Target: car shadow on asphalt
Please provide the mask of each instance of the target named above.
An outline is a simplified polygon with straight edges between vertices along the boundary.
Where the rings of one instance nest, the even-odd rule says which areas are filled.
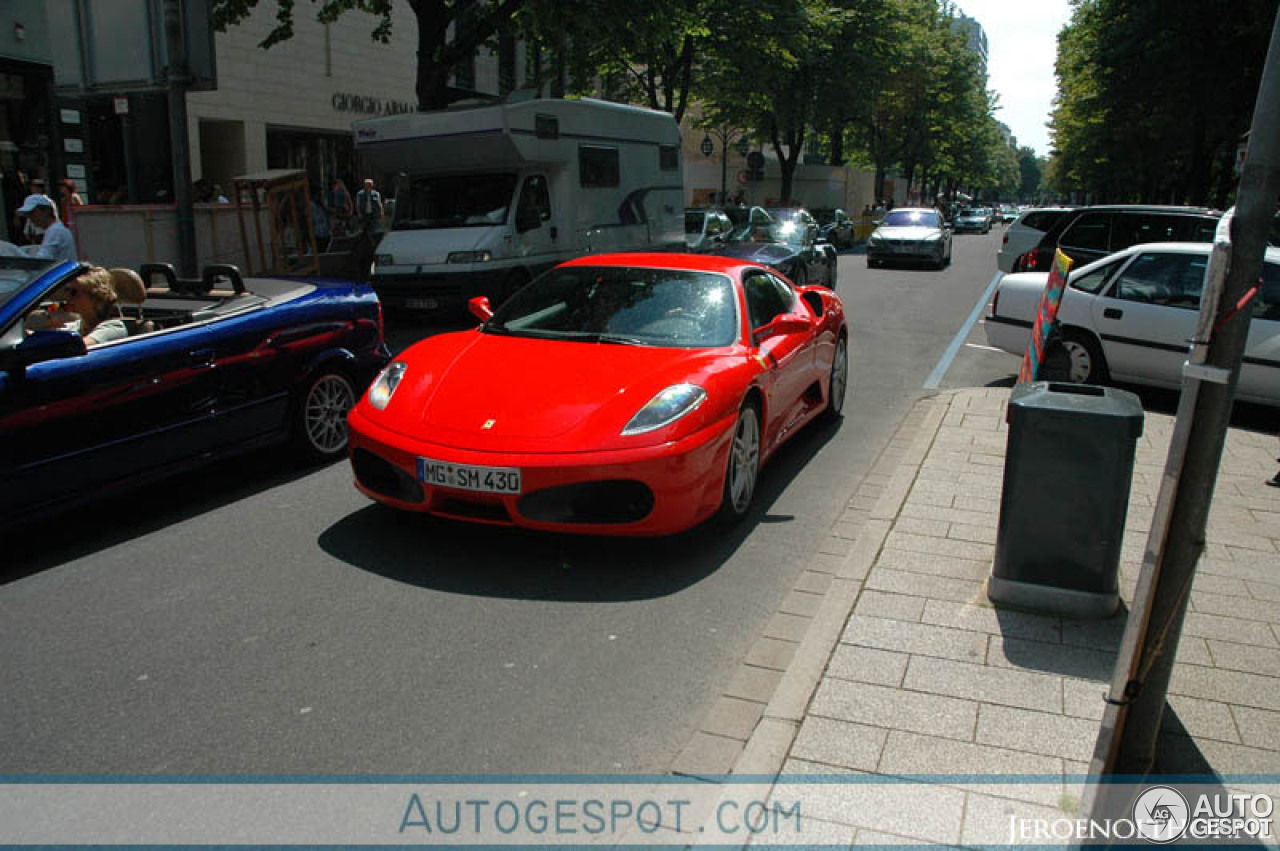
[[[408,585],[459,594],[515,599],[584,602],[616,602],[659,598],[674,594],[709,577],[728,561],[758,526],[786,522],[793,518],[771,513],[771,508],[792,481],[836,434],[836,426],[816,422],[791,438],[763,468],[752,508],[742,521],[727,527],[712,520],[684,533],[658,538],[579,536],[538,532],[435,518],[373,504],[337,521],[319,537],[319,546],[328,554],[362,570]]]
[[[309,475],[337,461],[322,463],[304,460],[297,454],[279,446],[255,451],[195,468],[165,479],[112,494],[98,495],[94,500],[0,531],[0,548],[5,554],[0,566],[0,586],[79,559],[201,515]]]

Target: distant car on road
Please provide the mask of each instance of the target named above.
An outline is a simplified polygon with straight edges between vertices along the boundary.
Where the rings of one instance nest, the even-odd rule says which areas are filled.
[[[952,251],[952,230],[935,208],[904,208],[889,211],[867,241],[867,266],[872,268],[888,263],[929,263],[939,270],[950,263]]]
[[[816,283],[834,289],[837,281],[838,254],[831,244],[821,237],[817,223],[806,210],[799,208],[768,208],[752,207],[746,214],[744,223],[737,226],[724,245],[713,250],[714,254],[768,266],[782,273],[798,286]]]
[[[1011,223],[1017,219],[1019,215],[1018,209],[1014,205],[1005,204],[1000,207],[998,213],[1001,224],[1007,224]]]
[[[821,235],[838,248],[848,248],[854,245],[854,223],[844,210],[837,208],[811,208],[810,212],[819,225]]]
[[[957,215],[954,222],[954,229],[956,233],[971,232],[986,234],[990,231],[991,223],[991,217],[985,208],[968,207],[961,210]]]
[[[221,457],[290,438],[306,453],[325,460],[345,456],[347,449],[346,413],[390,354],[384,343],[380,303],[369,285],[315,280],[244,279],[231,267],[209,267],[200,281],[180,281],[169,266],[143,266],[143,276],[159,274],[164,285],[148,288],[142,301],[121,308],[129,336],[90,347],[79,334],[69,330],[26,331],[27,316],[56,306],[83,268],[80,264],[0,257],[0,447],[0,525],[43,514]]]
[[[1182,242],[1135,245],[1072,271],[1058,314],[1068,365],[1067,381],[1101,383],[1114,380],[1179,389],[1190,340],[1195,334],[1202,288],[1211,244]],[[1280,248],[1266,248],[1262,285],[1250,305],[1253,313],[1237,390],[1238,399],[1280,406]],[[984,325],[989,345],[1020,356],[1029,347],[1030,331],[1048,276],[1046,272],[1011,274],[1000,279]]]
[[[570,533],[610,535],[668,535],[718,515],[724,521],[738,521],[749,511],[761,466],[803,424],[820,417],[840,418],[848,381],[848,332],[841,298],[824,287],[797,288],[770,269],[734,258],[657,253],[589,256],[563,264],[533,280],[493,314],[485,298],[474,299],[470,309],[484,323],[473,330],[435,335],[409,348],[385,369],[350,415],[353,468],[359,490],[392,507],[474,522]]]

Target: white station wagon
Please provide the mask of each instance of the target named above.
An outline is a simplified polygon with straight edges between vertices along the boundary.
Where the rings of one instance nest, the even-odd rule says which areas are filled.
[[[1182,369],[1197,322],[1200,298],[1212,245],[1202,243],[1157,243],[1136,245],[1072,271],[1058,314],[1070,363],[1069,380],[1096,384],[1112,380],[1178,389],[1182,381]],[[1262,284],[1251,305],[1252,317],[1236,398],[1271,405],[1280,405],[1280,248],[1267,248]],[[1044,271],[1006,275],[999,283],[984,324],[989,345],[1022,356],[1028,347],[1031,328],[1048,276]]]

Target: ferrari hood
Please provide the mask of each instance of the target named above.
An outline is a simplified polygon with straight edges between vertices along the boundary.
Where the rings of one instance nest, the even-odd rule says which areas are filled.
[[[404,386],[397,390],[393,405],[399,422],[430,440],[464,448],[499,451],[547,451],[592,445],[616,436],[635,413],[658,392],[673,383],[689,380],[716,357],[707,351],[537,339],[479,333],[460,334],[453,345],[430,345],[436,338],[406,353],[408,365]]]

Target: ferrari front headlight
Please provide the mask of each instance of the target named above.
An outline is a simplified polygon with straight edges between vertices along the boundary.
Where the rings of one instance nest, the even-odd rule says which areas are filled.
[[[369,403],[381,411],[388,405],[396,389],[407,369],[407,364],[402,361],[394,361],[380,372],[371,385],[368,394]]]
[[[672,423],[696,409],[707,397],[706,391],[698,385],[686,384],[673,385],[660,392],[641,408],[622,431],[622,435],[635,435],[657,430]]]

